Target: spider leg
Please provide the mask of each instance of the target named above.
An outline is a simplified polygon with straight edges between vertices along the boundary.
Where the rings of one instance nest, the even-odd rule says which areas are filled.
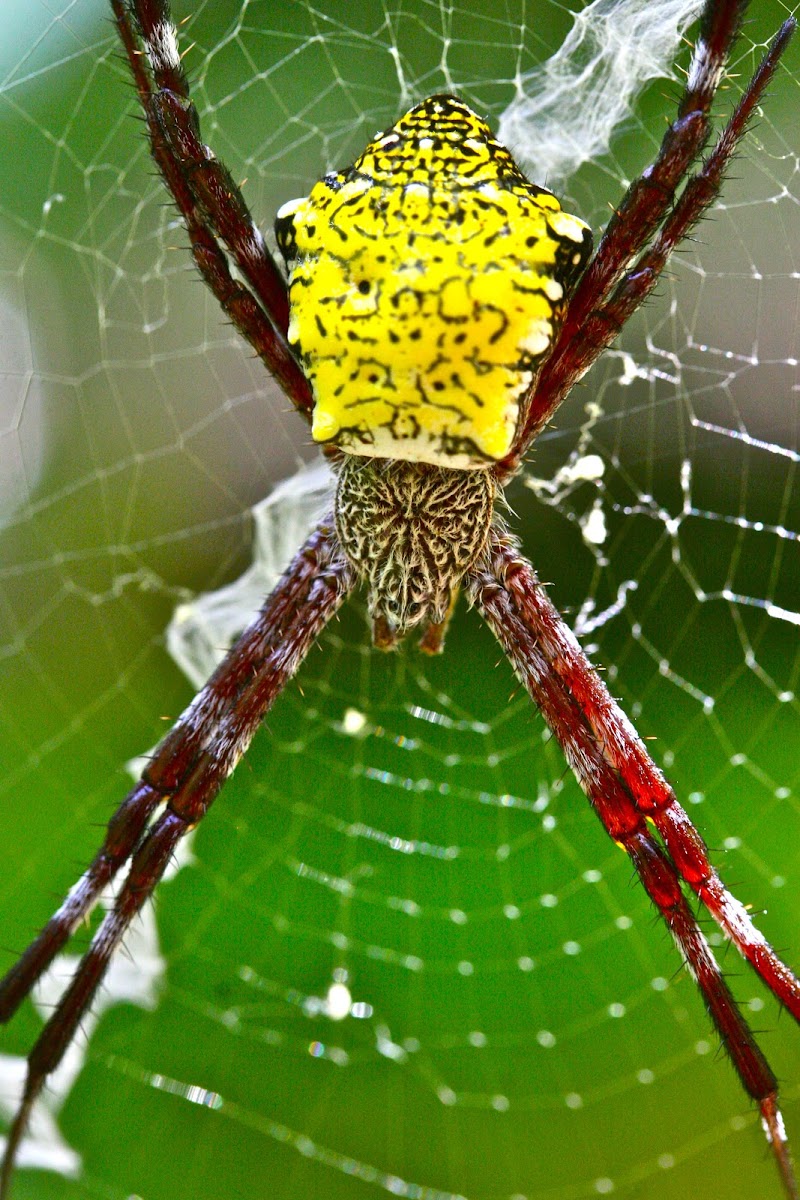
[[[492,550],[492,570],[503,582],[541,652],[578,705],[584,721],[589,725],[607,762],[618,773],[639,813],[652,821],[682,879],[689,884],[727,937],[729,937],[783,1006],[800,1022],[800,981],[780,959],[756,927],[744,906],[727,890],[711,864],[705,842],[678,801],[674,791],[650,757],[642,740],[587,658],[578,641],[549,598],[533,570],[507,542],[495,541]]]
[[[201,141],[198,115],[190,95],[177,46],[177,35],[163,0],[112,0],[113,12],[145,115],[153,157],[183,217],[197,268],[233,324],[251,344],[298,411],[309,417],[313,403],[310,388],[287,343],[288,299],[285,281],[229,172]],[[248,287],[234,279],[220,241],[224,244]]]
[[[224,719],[253,674],[253,664],[263,663],[280,643],[285,622],[305,604],[316,572],[331,569],[333,540],[324,525],[312,534],[262,608],[254,622],[245,630],[232,649],[156,750],[141,779],[118,808],[109,822],[104,842],[92,863],[42,931],[0,983],[0,1022],[7,1022],[72,934],[92,910],[104,889],[134,852],[155,809],[171,794],[186,784],[186,779],[210,744],[220,721]],[[341,585],[350,588],[349,579]]]
[[[603,348],[610,343],[631,315],[654,288],[671,253],[687,236],[719,194],[727,169],[757,105],[795,29],[794,19],[788,19],[774,38],[767,54],[760,64],[746,93],[739,103],[700,171],[689,178],[683,192],[653,243],[621,280],[604,306],[588,317],[589,337],[604,339],[600,327],[604,323],[612,332],[610,338],[606,335]]]
[[[606,715],[617,707],[586,661],[586,672],[574,672],[574,663],[581,650],[551,605],[542,605],[543,592],[530,565],[520,557],[506,535],[495,530],[486,559],[470,573],[467,583],[470,597],[487,622],[563,750],[568,763],[610,837],[627,852],[644,887],[663,918],[700,989],[710,1015],[745,1090],[759,1105],[765,1131],[774,1152],[787,1197],[797,1200],[798,1192],[777,1098],[777,1081],[738,1007],[681,888],[681,852],[677,864],[670,855],[678,820],[673,823],[665,850],[650,831],[635,796],[661,793],[666,785],[654,763],[643,773],[644,748],[626,720],[598,720],[597,711]],[[693,849],[696,843],[690,838],[685,844]],[[790,974],[770,951],[785,974]]]
[[[704,147],[710,132],[709,111],[732,43],[747,5],[740,0],[708,0],[676,121],[667,130],[655,161],[631,186],[609,222],[592,261],[576,287],[556,342],[536,381],[524,421],[504,468],[510,472],[517,468],[532,440],[540,433],[581,376],[616,337],[625,321],[652,291],[672,250],[688,235],[718,195],[726,169],[777,68],[797,23],[790,17],[779,30],[717,142],[715,148],[697,174],[691,177],[676,203],[675,192],[691,164]],[[653,247],[631,266],[671,210]]]
[[[331,520],[320,524],[303,546],[247,630],[156,751],[139,782],[112,817],[104,843],[89,870],[20,961],[0,984],[0,1019],[7,1020],[80,922],[95,904],[103,887],[126,861],[131,865],[113,908],[102,921],[71,982],[30,1053],[23,1097],[10,1130],[0,1178],[0,1200],[7,1195],[14,1159],[32,1108],[49,1074],[56,1068],[103,978],[111,958],[129,926],[153,892],[181,838],[200,822],[250,743],[262,719],[353,586],[353,573],[341,554]]]

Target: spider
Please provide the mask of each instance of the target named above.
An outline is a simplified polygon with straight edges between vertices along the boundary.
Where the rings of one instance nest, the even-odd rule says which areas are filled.
[[[453,95],[426,98],[370,143],[352,167],[325,176],[306,197],[282,206],[275,231],[288,273],[288,286],[227,170],[203,143],[165,0],[112,0],[114,17],[146,118],[152,153],[185,223],[196,264],[218,301],[310,427],[338,475],[334,509],[314,529],[251,624],[158,748],[138,782],[112,817],[100,850],[55,914],[0,984],[0,1018],[8,1020],[120,870],[128,870],[111,912],[104,918],[68,987],[29,1055],[26,1086],[11,1128],[0,1181],[0,1200],[8,1194],[14,1158],[35,1101],[72,1040],[125,933],[156,887],[180,840],[202,820],[271,706],[348,594],[365,583],[374,645],[387,651],[417,630],[423,652],[440,653],[460,590],[486,621],[551,730],[607,833],[622,848],[677,944],[745,1091],[757,1104],[787,1197],[799,1197],[772,1072],[732,996],[685,895],[691,890],[785,1008],[800,1021],[800,983],[758,932],[744,906],[723,886],[697,830],[543,589],[496,510],[503,489],[566,396],[653,289],[667,261],[718,195],[726,169],[795,29],[791,18],[782,25],[719,138],[694,175],[689,172],[709,141],[711,108],[747,0],[707,0],[684,92],[653,164],[627,189],[592,256],[591,232],[544,188],[530,183],[481,118]]]

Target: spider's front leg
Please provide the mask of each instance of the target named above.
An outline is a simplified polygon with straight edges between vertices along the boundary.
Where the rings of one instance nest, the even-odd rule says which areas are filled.
[[[667,925],[704,998],[706,1006],[745,1091],[758,1103],[766,1135],[771,1144],[787,1197],[798,1200],[798,1191],[778,1100],[777,1080],[741,1013],[682,890],[682,881],[690,884],[728,936],[732,938],[776,996],[800,1021],[800,982],[780,959],[751,921],[742,904],[725,889],[709,862],[705,845],[631,725],[583,653],[574,636],[549,601],[531,568],[504,533],[494,530],[486,556],[469,575],[469,595],[486,620],[558,742],[579,783],[610,837],[627,852],[643,886]],[[663,840],[663,846],[647,827],[651,818]]]
[[[19,961],[0,983],[0,1021],[8,1020],[71,935],[92,910],[102,890],[125,863],[131,863],[112,910],[101,923],[72,980],[29,1055],[26,1084],[8,1139],[0,1179],[0,1200],[7,1196],[14,1160],[33,1107],[49,1074],[57,1067],[95,995],[113,955],[136,916],[152,894],[182,837],[201,821],[246,749],[265,715],[353,586],[354,575],[341,553],[331,520],[322,522],[301,549],[254,620],[154,754],[141,779],[111,819],[105,840],[89,869]]]
[[[495,541],[491,566],[513,597],[515,605],[544,656],[578,706],[583,718],[591,729],[608,764],[618,773],[641,817],[653,823],[682,879],[688,883],[725,934],[737,947],[783,1006],[800,1022],[800,981],[777,955],[754,924],[745,907],[725,887],[709,859],[708,848],[661,771],[656,766],[635,729],[588,660],[575,636],[561,617],[528,564],[518,558],[511,546]]]

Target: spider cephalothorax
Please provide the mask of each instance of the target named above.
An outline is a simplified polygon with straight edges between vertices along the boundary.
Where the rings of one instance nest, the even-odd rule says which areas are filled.
[[[10,1018],[118,874],[124,877],[80,964],[32,1050],[0,1177],[0,1198],[7,1196],[14,1156],[47,1077],[59,1065],[123,938],[160,879],[182,838],[202,820],[279,694],[361,576],[368,584],[375,642],[388,647],[416,624],[427,624],[423,646],[437,651],[459,583],[491,629],[558,743],[609,837],[627,854],[641,884],[680,948],[743,1087],[757,1105],[788,1198],[800,1200],[778,1101],[778,1083],[728,985],[686,894],[692,893],[794,1018],[800,1021],[800,982],[769,946],[744,905],[724,887],[699,832],[501,523],[492,519],[495,496],[567,395],[653,289],[669,258],[717,197],[728,165],[787,47],[795,22],[784,22],[711,150],[711,106],[746,8],[746,0],[706,0],[697,42],[677,111],[652,162],[617,204],[592,260],[587,226],[563,212],[552,194],[529,183],[480,118],[453,96],[432,96],[374,139],[350,170],[327,175],[305,198],[282,207],[277,239],[291,271],[289,290],[231,176],[203,142],[165,0],[112,0],[115,20],[144,112],[154,157],[183,218],[197,266],[222,307],[326,447],[339,472],[337,514],[319,521],[252,622],[149,760],[139,781],[110,820],[101,848],[77,884],[0,984],[0,1020]]]
[[[524,400],[562,322],[570,292],[590,256],[592,239],[588,225],[564,212],[554,194],[529,182],[483,120],[453,95],[437,95],[417,105],[371,142],[349,170],[326,175],[305,198],[287,203],[278,214],[275,233],[289,269],[291,313],[288,335],[314,391],[313,437],[354,455],[385,460],[383,464],[343,464],[337,491],[337,528],[345,553],[368,588],[375,643],[386,648],[422,621],[442,625],[460,582],[487,543],[496,484],[488,473],[512,448]]]
[[[421,645],[433,653],[442,649],[444,629],[461,581],[486,545],[492,521],[496,489],[494,477],[490,470],[466,471],[422,463],[347,455],[340,466],[335,505],[336,527],[343,550],[368,589],[368,605],[373,627],[373,643],[387,650],[417,625],[429,624]]]

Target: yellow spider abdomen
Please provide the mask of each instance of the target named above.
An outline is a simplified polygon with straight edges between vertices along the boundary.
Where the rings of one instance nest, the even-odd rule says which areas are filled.
[[[283,206],[276,222],[278,240],[290,271],[291,341],[314,392],[313,438],[356,454],[429,463],[456,468],[480,468],[504,457],[511,448],[522,401],[554,339],[569,292],[591,253],[591,234],[586,224],[562,211],[554,195],[529,183],[486,125],[465,104],[451,96],[435,96],[414,107],[389,130],[377,136],[349,171],[327,175],[306,197]]]

